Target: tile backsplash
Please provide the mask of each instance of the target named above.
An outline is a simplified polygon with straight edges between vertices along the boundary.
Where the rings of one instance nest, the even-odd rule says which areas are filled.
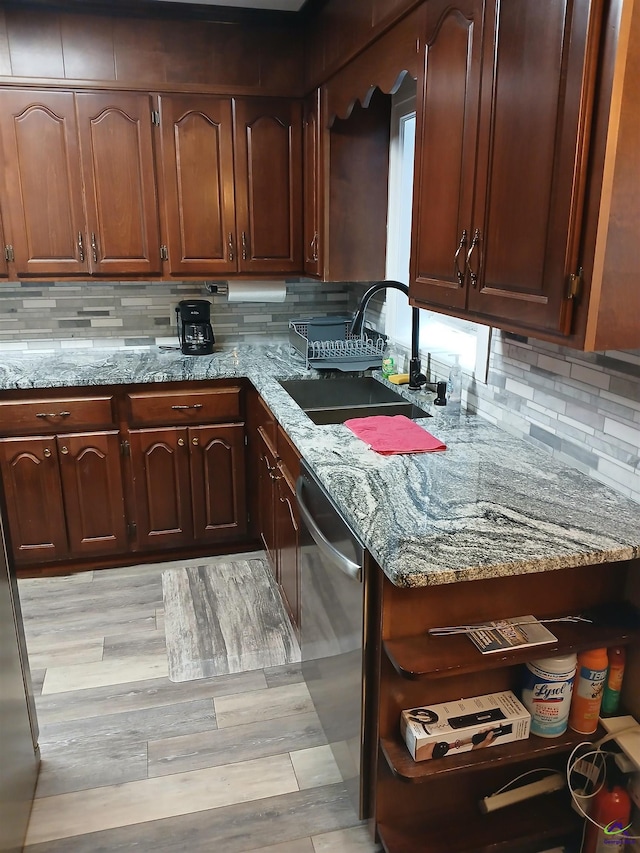
[[[222,345],[240,342],[264,342],[287,339],[289,319],[346,312],[351,297],[349,285],[345,283],[325,283],[296,280],[287,283],[287,295],[284,303],[229,303],[225,296],[207,294],[203,281],[183,282],[30,282],[0,283],[0,349],[49,349],[53,347],[106,346],[139,346],[152,345],[175,337],[175,306],[181,299],[204,298],[212,303],[211,316],[217,343]]]
[[[493,336],[487,385],[468,380],[466,395],[467,407],[510,432],[521,436],[555,457],[640,502],[640,351],[586,353],[531,339],[522,339],[495,330]]]

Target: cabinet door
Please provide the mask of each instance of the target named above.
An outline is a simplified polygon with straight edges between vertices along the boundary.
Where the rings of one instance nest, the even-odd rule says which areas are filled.
[[[92,273],[113,276],[122,274],[139,275],[159,274],[161,270],[158,209],[156,191],[151,116],[151,100],[147,94],[113,93],[81,93],[76,96],[82,162],[88,221],[89,251]]]
[[[447,0],[430,0],[427,7],[423,70],[418,82],[416,142],[416,167],[414,185],[414,210],[411,259],[411,295],[421,301],[454,309],[462,309],[466,306],[465,264],[472,218],[483,35],[483,0],[458,0],[453,5]]]
[[[180,547],[193,542],[189,472],[189,451],[186,428],[149,429],[130,431],[131,459],[134,482],[135,517],[138,545],[142,550]]]
[[[324,269],[323,259],[324,237],[324,207],[323,202],[324,194],[323,129],[321,119],[321,108],[322,90],[318,89],[306,99],[304,107],[303,139],[304,147],[303,177],[304,181],[304,235],[303,239],[304,271],[308,276],[322,277]]]
[[[280,477],[278,481],[276,511],[276,535],[278,551],[279,583],[294,624],[299,625],[299,587],[298,536],[299,524],[297,514],[297,503],[294,489],[286,477],[280,471]]]
[[[493,43],[488,40],[484,63],[477,191],[471,228],[479,238],[469,263],[470,281],[468,306],[471,311],[556,332],[569,333],[571,301],[565,298],[568,275],[577,272],[578,243],[586,161],[586,123],[591,107],[594,50],[590,50],[598,17],[593,4],[550,0],[544,4],[531,0],[501,4]]]
[[[68,551],[63,500],[55,436],[47,438],[40,437],[26,438],[8,438],[0,440],[0,462],[6,499],[6,508],[11,542],[15,563],[21,565],[53,561],[68,556]]]
[[[162,136],[162,174],[166,215],[166,232],[169,260],[169,270],[172,275],[215,274],[235,271],[237,253],[233,177],[232,102],[225,98],[191,95],[162,95],[160,99]]]
[[[244,424],[233,425],[189,427],[190,460],[194,537],[199,543],[237,539],[245,534],[247,529],[244,453]]]
[[[128,547],[125,518],[120,446],[118,432],[106,432],[62,435],[57,437],[57,444],[70,550],[71,556],[88,556],[94,554],[111,554],[126,551]]]
[[[276,489],[275,475],[277,460],[276,455],[270,444],[262,426],[258,430],[259,461],[258,480],[259,503],[258,501],[259,529],[260,535],[274,575],[278,580],[278,568],[276,546],[275,513]]]
[[[302,103],[296,101],[262,98],[235,100],[236,200],[239,260],[238,267],[241,272],[279,273],[298,272],[302,270]]]
[[[81,173],[73,93],[6,90],[0,93],[0,129],[4,158],[4,181],[17,276],[86,275],[89,270]]]

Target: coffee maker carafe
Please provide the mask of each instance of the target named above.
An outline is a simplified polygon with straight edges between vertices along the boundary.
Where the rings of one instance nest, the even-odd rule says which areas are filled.
[[[212,354],[215,340],[210,320],[210,303],[205,300],[184,300],[179,302],[176,308],[178,335],[182,353],[190,355]]]

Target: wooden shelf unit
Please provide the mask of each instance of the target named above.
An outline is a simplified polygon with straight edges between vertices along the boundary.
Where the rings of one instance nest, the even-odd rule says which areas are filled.
[[[382,824],[378,825],[379,838],[386,853],[467,853],[472,850],[476,853],[534,853],[571,835],[579,834],[581,827],[580,819],[570,806],[567,792],[563,791],[511,806],[502,810],[462,821],[442,821],[435,825],[419,819],[401,826]]]
[[[479,802],[523,773],[545,767],[564,772],[569,754],[586,737],[570,731],[554,739],[537,737],[443,758],[414,762],[400,734],[400,712],[405,709],[510,689],[517,693],[526,661],[601,647],[628,645],[627,666],[630,679],[637,670],[640,626],[628,616],[638,613],[629,603],[639,606],[640,559],[623,562],[584,566],[430,587],[399,588],[380,572],[376,594],[380,604],[375,619],[380,631],[375,664],[378,738],[371,789],[372,823],[386,853],[530,853],[579,840],[583,821],[571,807],[567,789],[485,814],[480,813]],[[592,623],[553,623],[548,625],[558,642],[511,651],[483,655],[466,635],[434,636],[427,634],[432,626],[478,624],[532,612],[539,619],[578,613],[598,618]],[[588,741],[603,737],[599,729]]]
[[[395,669],[402,677],[414,680],[441,678],[525,663],[529,660],[567,654],[584,650],[630,644],[640,638],[640,629],[596,625],[591,623],[553,623],[548,627],[558,638],[557,642],[502,652],[482,654],[466,635],[436,636],[428,634],[384,641],[384,650]]]

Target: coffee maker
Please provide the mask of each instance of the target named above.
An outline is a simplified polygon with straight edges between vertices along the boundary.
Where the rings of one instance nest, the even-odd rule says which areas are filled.
[[[177,324],[177,330],[182,353],[189,355],[203,355],[212,353],[215,340],[210,320],[210,303],[205,300],[184,300],[179,302],[176,308]]]

